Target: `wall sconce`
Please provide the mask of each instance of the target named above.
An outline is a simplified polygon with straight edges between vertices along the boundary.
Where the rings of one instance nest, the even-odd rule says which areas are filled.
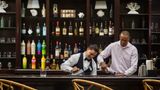
[[[106,9],[107,9],[107,6],[106,1],[96,1],[95,6],[95,10],[99,10],[97,12],[98,17],[103,17],[104,16],[104,12],[101,10]]]
[[[39,9],[40,8],[39,1],[40,0],[28,0],[27,8],[32,10],[30,10],[30,11],[32,15],[33,16],[37,16],[38,13],[36,9]]]

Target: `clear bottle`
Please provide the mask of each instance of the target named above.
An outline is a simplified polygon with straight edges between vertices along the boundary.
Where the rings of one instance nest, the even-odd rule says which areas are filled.
[[[22,8],[21,17],[25,17],[25,12],[24,3],[22,3]]]
[[[24,35],[26,34],[25,22],[24,24],[23,22],[22,31],[21,33]]]
[[[39,36],[40,36],[41,32],[40,34],[40,28],[39,23],[37,23],[36,30],[36,35]]]
[[[25,55],[26,51],[25,52],[26,49],[24,40],[22,40],[21,45],[21,55]]]
[[[42,29],[42,36],[46,36],[47,32],[46,25],[44,22]]]
[[[55,34],[56,36],[60,36],[60,31],[59,22],[58,20],[56,26],[55,30]]]
[[[110,19],[109,24],[109,31],[108,35],[110,36],[114,34],[113,33],[112,29],[113,31],[112,26],[112,21]]]
[[[60,54],[59,56],[60,52],[58,42],[59,41],[56,41],[55,52],[55,58],[58,59],[59,59],[59,58]]]
[[[30,55],[31,53],[31,44],[29,39],[27,42],[27,55]]]
[[[103,23],[101,22],[100,30],[99,35],[100,36],[104,36],[104,34]]]
[[[64,20],[62,31],[62,35],[67,35],[67,33],[66,22]]]
[[[80,36],[84,36],[84,33],[83,22],[80,22],[79,33]]]
[[[41,11],[42,15],[43,18],[44,16],[45,18],[46,14],[45,12],[46,12],[45,8],[45,4],[44,3]]]
[[[73,30],[72,23],[70,21],[69,28],[68,35],[71,36],[73,36]]]
[[[36,46],[34,40],[32,40],[31,47],[31,55],[35,55],[36,53],[35,54],[36,50]]]

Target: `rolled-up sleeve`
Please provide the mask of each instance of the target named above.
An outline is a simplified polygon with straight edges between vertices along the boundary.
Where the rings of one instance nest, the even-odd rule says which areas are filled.
[[[138,57],[138,52],[136,48],[134,49],[133,49],[131,57],[131,67],[127,70],[126,70],[124,74],[128,76],[132,75],[133,74],[137,71]]]
[[[74,54],[76,55],[72,55],[69,59],[68,57],[68,61],[67,59],[64,63],[61,64],[61,70],[68,72],[71,72],[72,68],[73,70],[72,66],[73,66],[78,62],[79,54]]]

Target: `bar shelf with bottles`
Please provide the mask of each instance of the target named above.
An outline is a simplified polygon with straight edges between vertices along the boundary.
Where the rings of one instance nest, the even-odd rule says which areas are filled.
[[[46,21],[46,2],[43,0],[41,0],[33,5],[32,4],[28,4],[29,2],[30,1],[22,0],[21,3],[21,25],[20,36],[21,44],[20,53],[21,55],[19,63],[20,63],[18,69],[40,69],[41,67],[41,60],[45,61],[47,57],[48,60],[48,57],[46,55],[46,38],[47,34]]]

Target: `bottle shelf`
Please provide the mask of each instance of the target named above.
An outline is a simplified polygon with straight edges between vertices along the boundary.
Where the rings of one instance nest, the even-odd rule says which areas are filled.
[[[151,45],[160,45],[160,43],[151,43]]]
[[[0,15],[16,15],[16,12],[7,12],[5,13],[0,13]]]
[[[152,34],[160,34],[160,32],[152,32]]]
[[[136,14],[132,14],[122,13],[119,15],[124,16],[145,16],[150,15],[146,13]]]
[[[15,31],[16,27],[0,27],[0,29],[9,30],[13,30],[14,29]]]
[[[16,57],[0,57],[0,60],[5,59],[16,59]]]
[[[11,43],[7,42],[3,43],[0,42],[1,45],[11,45],[9,44],[13,45],[17,43]]]
[[[84,17],[83,19],[79,18],[54,18],[51,20],[56,21],[85,21]]]
[[[148,28],[121,28],[121,30],[128,30],[141,31],[148,31],[150,29]]]
[[[152,16],[160,16],[160,13],[153,13]]]

